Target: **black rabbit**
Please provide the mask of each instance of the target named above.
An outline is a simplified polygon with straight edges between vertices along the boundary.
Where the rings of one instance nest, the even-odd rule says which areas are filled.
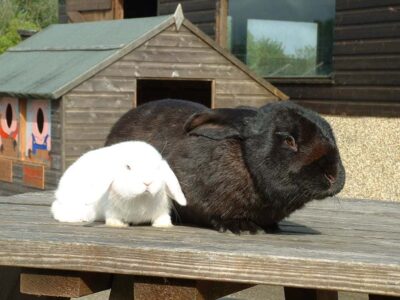
[[[143,140],[155,146],[165,157],[178,178],[188,202],[187,207],[177,207],[179,217],[183,223],[212,227],[220,231],[229,230],[235,233],[243,231],[255,232],[260,229],[271,231],[278,229],[278,222],[313,199],[322,199],[336,194],[344,187],[345,173],[330,125],[318,115],[289,101],[268,104],[258,109],[245,108],[225,109],[210,109],[199,104],[181,100],[167,99],[148,103],[128,112],[117,121],[107,138],[106,145],[128,140]]]

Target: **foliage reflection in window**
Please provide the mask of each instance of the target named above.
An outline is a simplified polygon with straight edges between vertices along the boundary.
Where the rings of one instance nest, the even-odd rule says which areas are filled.
[[[236,0],[229,0],[228,30],[228,47],[239,59],[248,64],[250,68],[265,77],[306,77],[329,76],[332,68],[333,23],[335,10],[335,0]]]

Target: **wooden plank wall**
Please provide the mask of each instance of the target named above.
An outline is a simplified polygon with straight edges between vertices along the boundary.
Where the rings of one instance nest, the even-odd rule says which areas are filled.
[[[215,80],[215,107],[230,107],[240,105],[252,105],[259,106],[278,99],[272,94],[227,60],[220,54],[199,38],[193,34],[183,25],[178,33],[174,24],[172,26],[148,41],[76,88],[64,96],[65,114],[64,130],[65,134],[65,161],[67,166],[77,159],[80,155],[89,150],[102,146],[111,127],[120,116],[135,105],[136,78],[179,79],[211,79]]]
[[[191,79],[211,79],[215,80],[215,107],[233,107],[239,105],[247,105],[260,106],[268,102],[275,101],[277,97],[268,91],[203,41],[191,32],[183,25],[178,33],[173,25],[156,36],[111,66],[101,72],[101,76],[112,77],[118,76],[126,78],[156,78],[160,79],[164,78]]]
[[[52,135],[51,146],[51,156],[52,158],[51,167],[45,167],[45,189],[51,190],[56,188],[59,179],[62,173],[61,139],[62,135],[61,116],[60,108],[61,106],[59,100],[53,100],[51,104],[51,120],[52,124],[51,131]],[[29,192],[38,191],[38,189],[25,186],[23,182],[23,164],[18,161],[13,161],[13,183],[8,183],[0,181],[0,195],[10,195]]]
[[[213,0],[158,0],[158,15],[166,15],[174,13],[178,4],[181,3],[184,11],[185,17],[198,26],[203,31],[213,38],[215,35],[216,11],[217,1]],[[107,20],[108,19],[118,19],[123,18],[123,0],[112,0],[112,10],[105,10],[101,8],[105,6],[96,7],[96,2],[92,0],[93,4],[90,8],[90,10],[81,11],[79,7],[91,5],[90,3],[84,3],[77,7],[77,0],[59,0],[59,23],[65,23],[69,22],[68,13],[74,15],[78,12],[82,18],[84,18],[79,21]],[[124,0],[128,2],[132,0]]]
[[[173,14],[178,4],[181,3],[185,17],[193,23],[198,27],[204,32],[213,38],[215,37],[216,11],[217,1],[213,0],[158,0],[158,15],[164,15]]]
[[[123,13],[122,0],[59,0],[59,23],[65,23],[70,22],[72,23],[90,21],[108,20],[117,19],[123,19]]]
[[[297,84],[275,83],[277,87],[294,99],[305,105],[324,113],[341,113],[357,115],[400,116],[400,0],[336,0],[336,17],[333,65],[334,71],[332,83],[317,83],[313,82],[309,84],[301,83]]]
[[[64,129],[64,141],[65,169],[71,164],[80,156],[86,152],[103,146],[107,135],[110,131],[111,127],[123,113],[133,107],[134,95],[136,83],[134,79],[117,76],[95,76],[95,77],[83,83],[63,97],[65,114]]]

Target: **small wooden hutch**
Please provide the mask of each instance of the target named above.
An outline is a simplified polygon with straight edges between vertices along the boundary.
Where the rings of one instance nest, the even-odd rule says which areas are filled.
[[[33,188],[48,189],[55,188],[63,171],[84,152],[102,146],[111,127],[119,117],[129,109],[147,101],[169,97],[187,99],[205,104],[210,107],[231,107],[239,105],[258,106],[288,97],[263,79],[255,75],[244,65],[183,17],[182,11],[179,7],[174,15],[161,16],[135,19],[53,25],[29,38],[0,56],[0,114],[2,133],[0,143],[0,190],[3,195],[29,191]]]

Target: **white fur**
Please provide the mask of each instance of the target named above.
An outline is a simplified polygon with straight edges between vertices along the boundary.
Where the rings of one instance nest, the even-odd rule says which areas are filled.
[[[56,199],[53,203],[51,209],[54,218],[62,222],[82,222],[105,221],[108,226],[127,226],[131,223],[136,224],[147,222],[151,222],[153,226],[163,227],[172,226],[170,217],[171,197],[181,205],[186,205],[186,199],[179,184],[178,180],[169,166],[154,147],[144,142],[136,141],[130,141],[117,144],[88,152],[82,156],[66,170],[60,181],[55,194]]]

